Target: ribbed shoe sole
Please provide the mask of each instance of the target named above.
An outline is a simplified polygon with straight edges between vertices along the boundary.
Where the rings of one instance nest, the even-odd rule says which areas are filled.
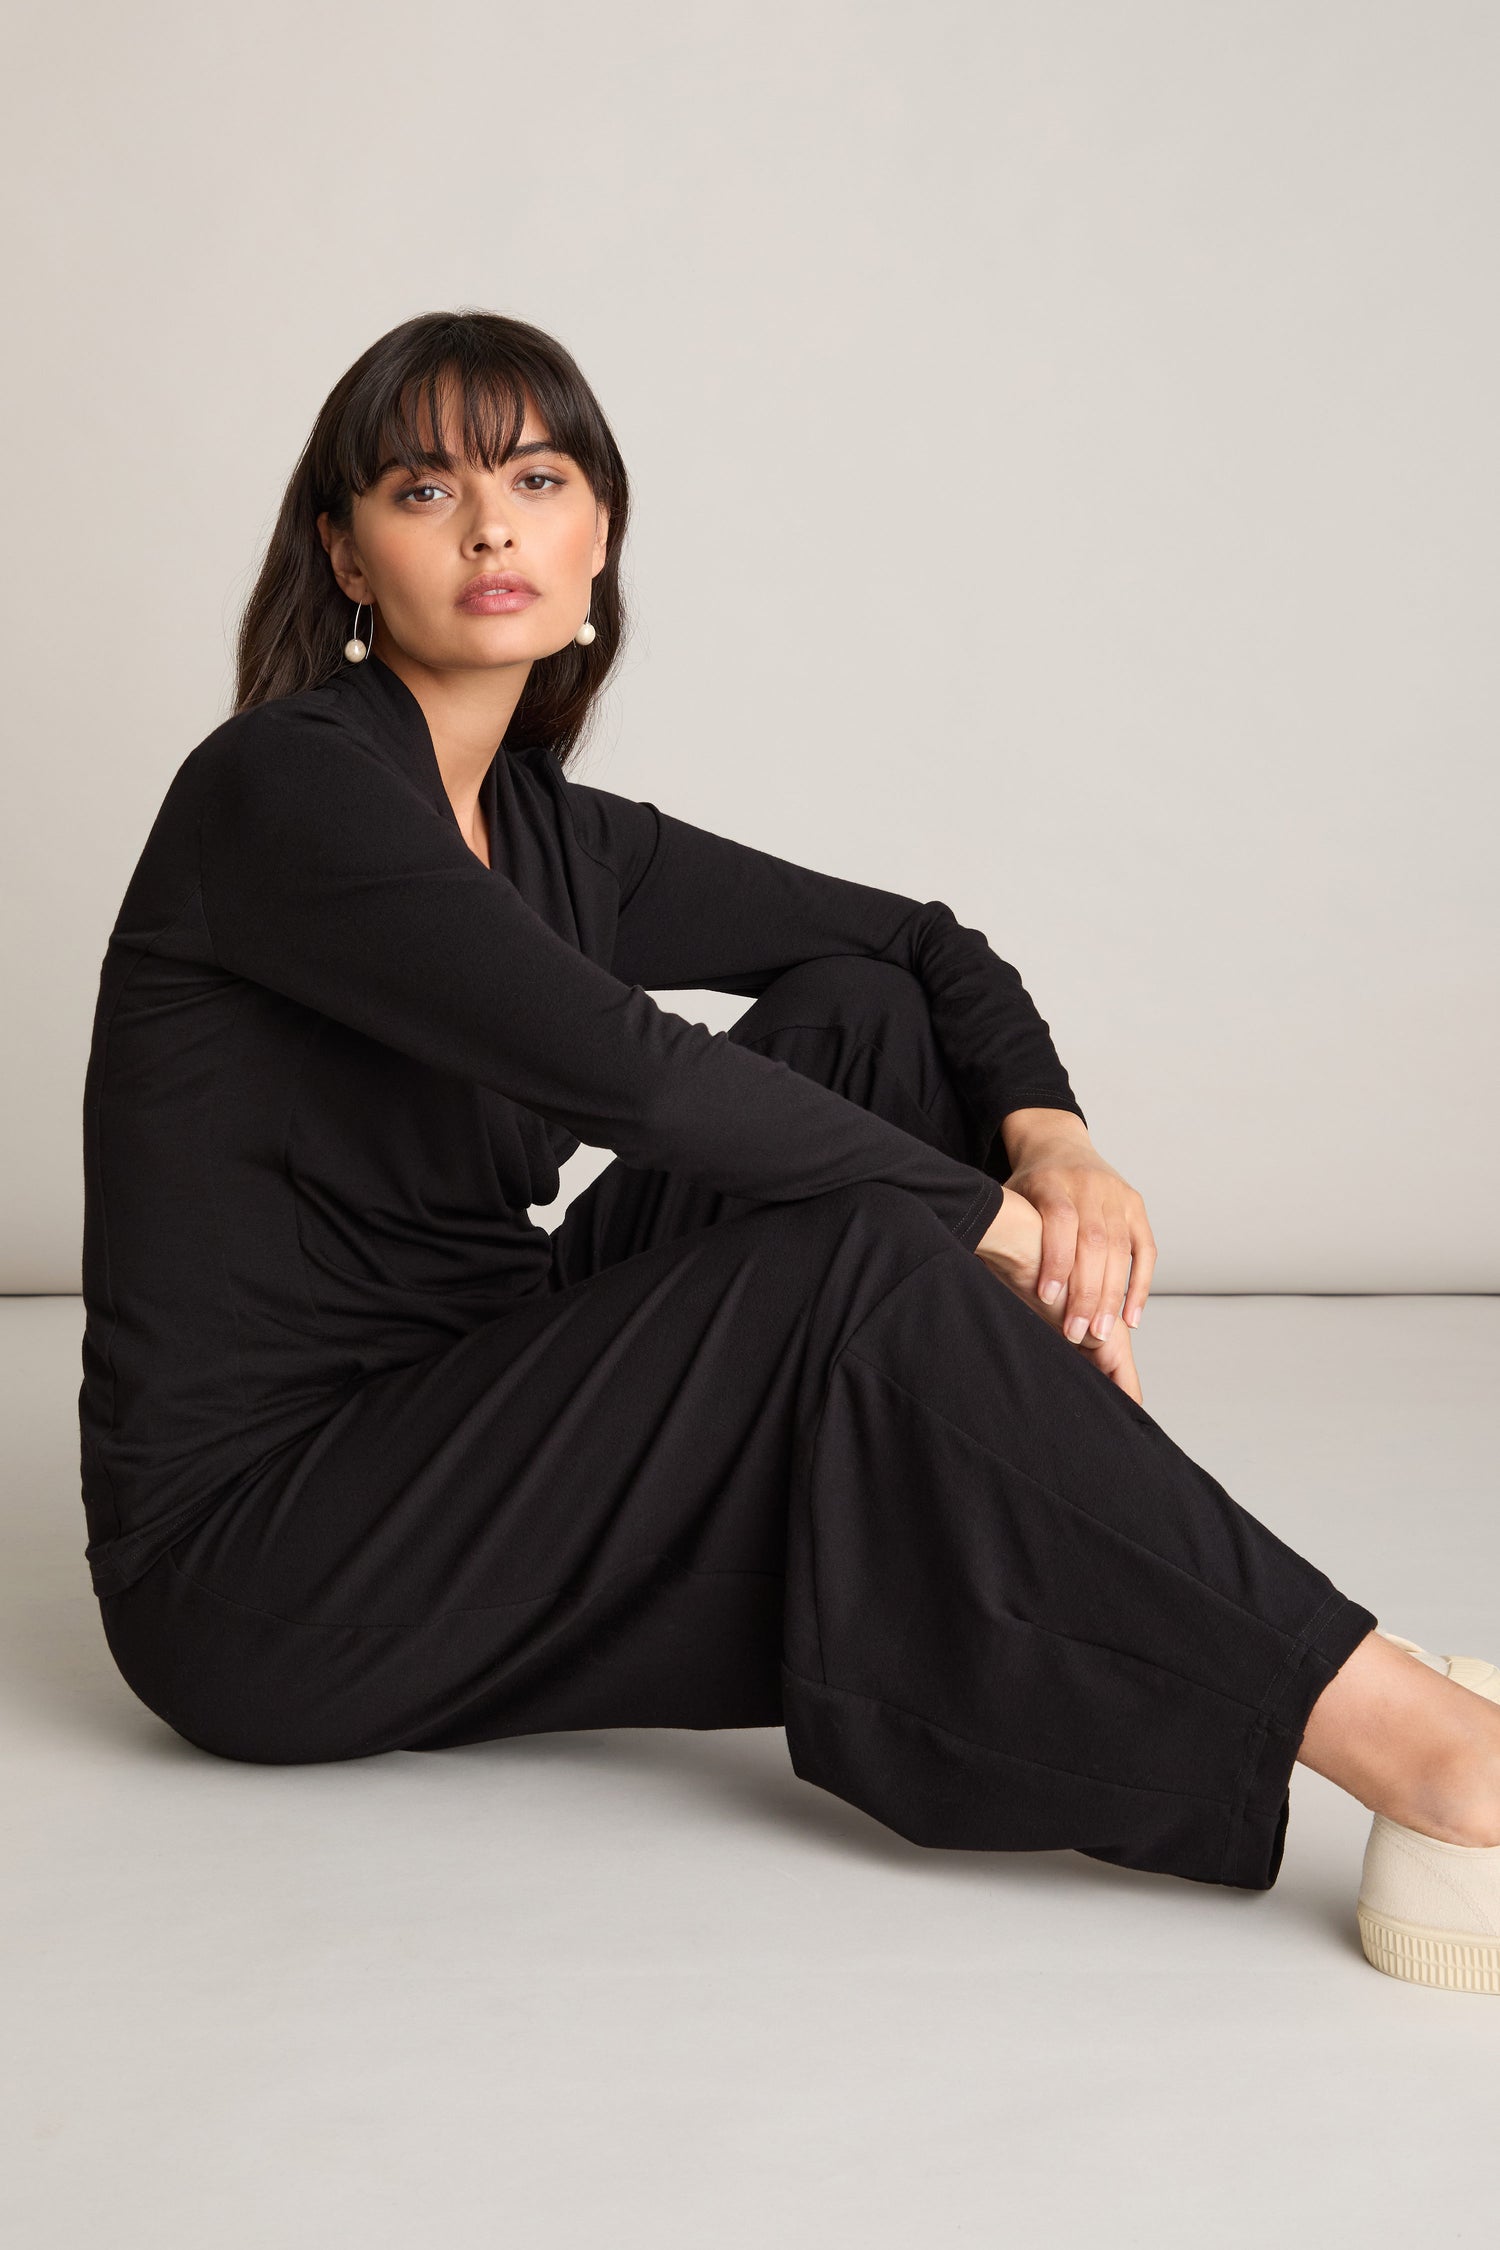
[[[1369,1963],[1385,1974],[1434,1988],[1500,1995],[1500,1935],[1412,1924],[1371,1907],[1361,1894],[1356,1907],[1363,1950]],[[1500,1704],[1500,1667],[1480,1657],[1433,1655],[1411,1640],[1383,1631],[1381,1636],[1442,1674],[1496,1704]],[[1379,1868],[1382,1842],[1387,1847],[1400,1834],[1399,1825],[1376,1815],[1366,1856],[1367,1878],[1374,1860]],[[1387,1868],[1375,1874],[1375,1888],[1384,1888]],[[1451,1848],[1436,1843],[1433,1852],[1450,1858]],[[1495,1854],[1486,1850],[1482,1856],[1486,1866]]]
[[[1390,1919],[1360,1904],[1356,1911],[1366,1960],[1384,1973],[1416,1983],[1453,1990],[1500,1994],[1500,1940],[1465,1936]]]

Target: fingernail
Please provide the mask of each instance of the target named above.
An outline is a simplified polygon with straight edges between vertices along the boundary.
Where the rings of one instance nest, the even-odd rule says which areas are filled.
[[[1125,1316],[1127,1322],[1133,1329],[1139,1325],[1141,1316],[1138,1308],[1132,1307],[1127,1312]]]
[[[1061,1282],[1055,1278],[1042,1285],[1039,1293],[1042,1301],[1050,1304],[1056,1301],[1061,1291]]]
[[[1077,1315],[1067,1323],[1065,1332],[1069,1340],[1076,1342],[1081,1339],[1087,1329],[1087,1322],[1085,1316]]]
[[[1099,1316],[1096,1326],[1096,1332],[1101,1340],[1106,1339],[1114,1323],[1115,1317],[1114,1313],[1107,1312]]]

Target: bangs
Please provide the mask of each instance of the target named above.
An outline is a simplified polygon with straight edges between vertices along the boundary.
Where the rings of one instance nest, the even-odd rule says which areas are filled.
[[[578,395],[564,372],[506,338],[475,333],[474,325],[460,320],[412,339],[412,348],[366,370],[341,418],[329,483],[362,495],[394,466],[411,473],[426,469],[452,471],[460,458],[496,470],[520,442],[529,405],[551,444],[576,460],[596,492],[605,492],[613,480],[587,392]],[[445,433],[456,442],[457,454],[441,442]]]

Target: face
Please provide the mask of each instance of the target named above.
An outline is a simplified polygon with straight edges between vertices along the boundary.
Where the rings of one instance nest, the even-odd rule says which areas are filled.
[[[517,450],[493,471],[462,459],[452,471],[388,469],[353,505],[352,526],[342,531],[321,515],[317,522],[337,580],[349,600],[373,604],[375,653],[389,657],[392,647],[433,670],[488,669],[529,663],[567,646],[588,612],[592,581],[605,560],[608,517],[573,458],[554,447],[529,402]],[[457,454],[452,416],[445,418],[444,445]]]

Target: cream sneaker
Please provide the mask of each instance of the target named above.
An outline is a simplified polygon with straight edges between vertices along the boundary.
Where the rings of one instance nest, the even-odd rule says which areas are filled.
[[[1367,1961],[1384,1973],[1414,1982],[1456,1990],[1500,1994],[1500,1846],[1466,1847],[1435,1838],[1376,1813],[1366,1848],[1356,1913]],[[1494,1703],[1500,1704],[1500,1667],[1480,1658],[1436,1656],[1400,1636],[1383,1632],[1382,1637]]]

